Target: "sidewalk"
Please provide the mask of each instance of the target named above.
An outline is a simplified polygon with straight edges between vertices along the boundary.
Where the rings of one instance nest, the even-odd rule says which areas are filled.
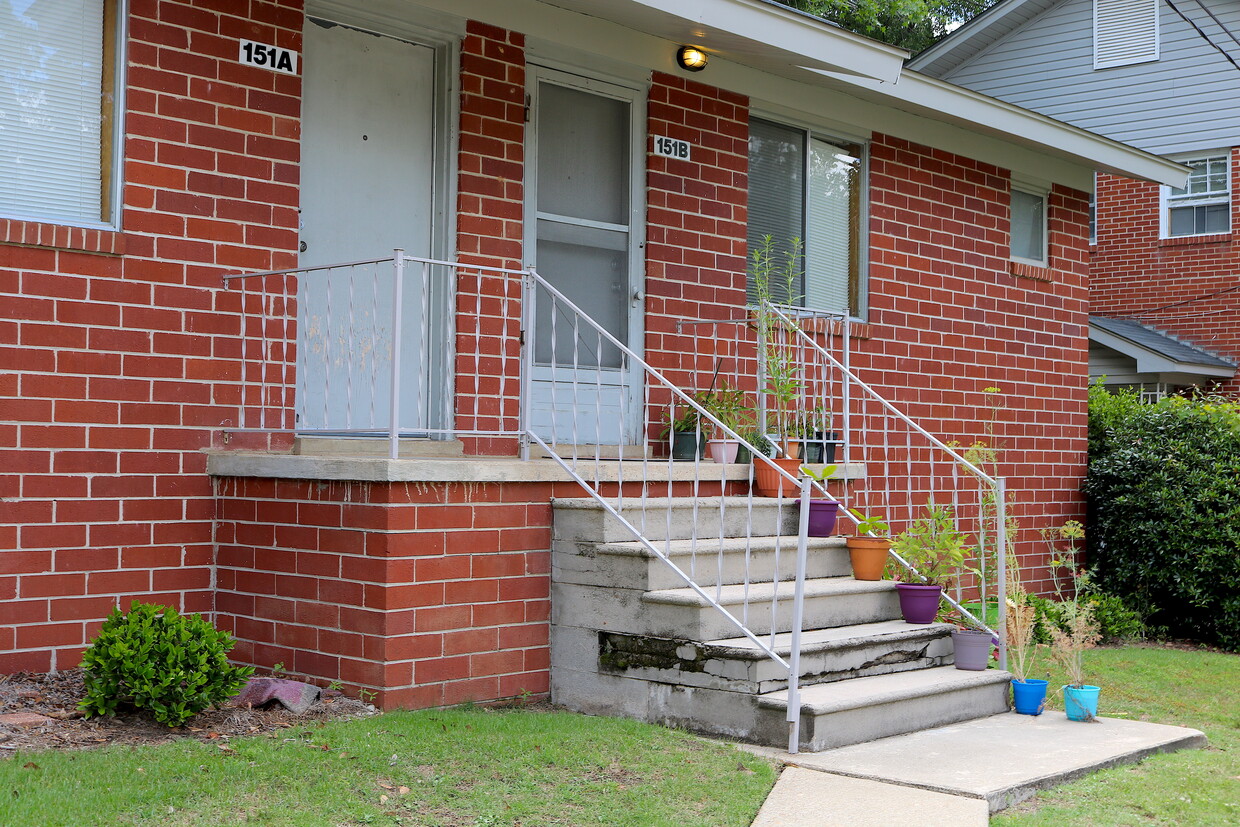
[[[769,748],[743,747],[788,765],[753,823],[755,827],[833,827],[837,825],[885,827],[968,827],[987,824],[989,815],[1047,789],[1104,768],[1138,761],[1151,754],[1206,746],[1205,734],[1188,728],[1109,718],[1086,723],[1068,721],[1063,712],[1049,711],[1038,717],[1009,713],[818,753],[789,754]]]

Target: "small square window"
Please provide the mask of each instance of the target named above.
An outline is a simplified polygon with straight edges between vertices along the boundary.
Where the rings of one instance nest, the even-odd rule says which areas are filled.
[[[1014,259],[1045,265],[1047,261],[1046,228],[1046,195],[1013,189],[1011,195],[1010,255]]]

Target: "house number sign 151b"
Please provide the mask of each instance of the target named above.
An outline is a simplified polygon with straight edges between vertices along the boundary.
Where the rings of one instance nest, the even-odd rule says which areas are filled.
[[[691,144],[687,141],[656,136],[654,140],[654,155],[686,160],[690,159]]]
[[[298,54],[292,50],[242,39],[240,43],[239,61],[244,64],[270,69],[277,72],[293,75],[297,75],[297,62]]]

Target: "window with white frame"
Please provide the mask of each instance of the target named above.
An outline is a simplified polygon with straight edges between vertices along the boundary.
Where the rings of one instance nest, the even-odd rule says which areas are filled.
[[[1041,266],[1047,265],[1047,194],[1032,187],[1023,187],[1015,184],[1011,192],[1010,207],[1010,255],[1012,259]]]
[[[80,226],[105,226],[112,223],[115,206],[116,106],[120,0],[25,0],[0,7],[0,216]]]
[[[1159,60],[1159,0],[1094,0],[1093,27],[1094,53],[1094,69],[1104,69]]]
[[[773,241],[773,259],[781,263],[799,241],[803,248],[803,271],[792,295],[775,297],[811,309],[859,315],[862,310],[860,284],[863,252],[864,160],[862,145],[814,134],[809,130],[755,118],[750,121],[749,158],[749,198],[747,238],[751,252],[769,235]],[[750,299],[756,298],[752,278],[748,286]],[[779,292],[784,287],[772,285]]]
[[[1173,237],[1226,233],[1231,231],[1230,220],[1231,203],[1230,192],[1229,153],[1222,152],[1180,161],[1192,170],[1184,188],[1163,187],[1163,237]]]

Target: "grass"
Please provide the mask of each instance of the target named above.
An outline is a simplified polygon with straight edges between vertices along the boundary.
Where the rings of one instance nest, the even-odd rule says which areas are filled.
[[[489,827],[493,825],[749,825],[776,778],[773,765],[727,745],[632,721],[589,717],[562,712],[465,709],[390,713],[372,718],[295,729],[222,743],[185,741],[155,746],[74,752],[38,752],[0,761],[0,824],[36,827],[63,825],[235,825],[425,825],[429,827]]]
[[[1139,764],[1104,770],[1079,781],[1038,795],[1035,799],[996,815],[991,822],[995,827],[1030,827],[1037,825],[1108,827],[1119,825],[1240,825],[1240,655],[1211,651],[1192,651],[1153,645],[1097,648],[1084,653],[1087,682],[1101,687],[1099,715],[1186,726],[1204,731],[1211,743],[1208,748],[1152,757]],[[1042,656],[1029,677],[1049,677],[1052,688],[1062,686],[1065,676]],[[1047,707],[1063,710],[1062,695],[1052,690]]]

